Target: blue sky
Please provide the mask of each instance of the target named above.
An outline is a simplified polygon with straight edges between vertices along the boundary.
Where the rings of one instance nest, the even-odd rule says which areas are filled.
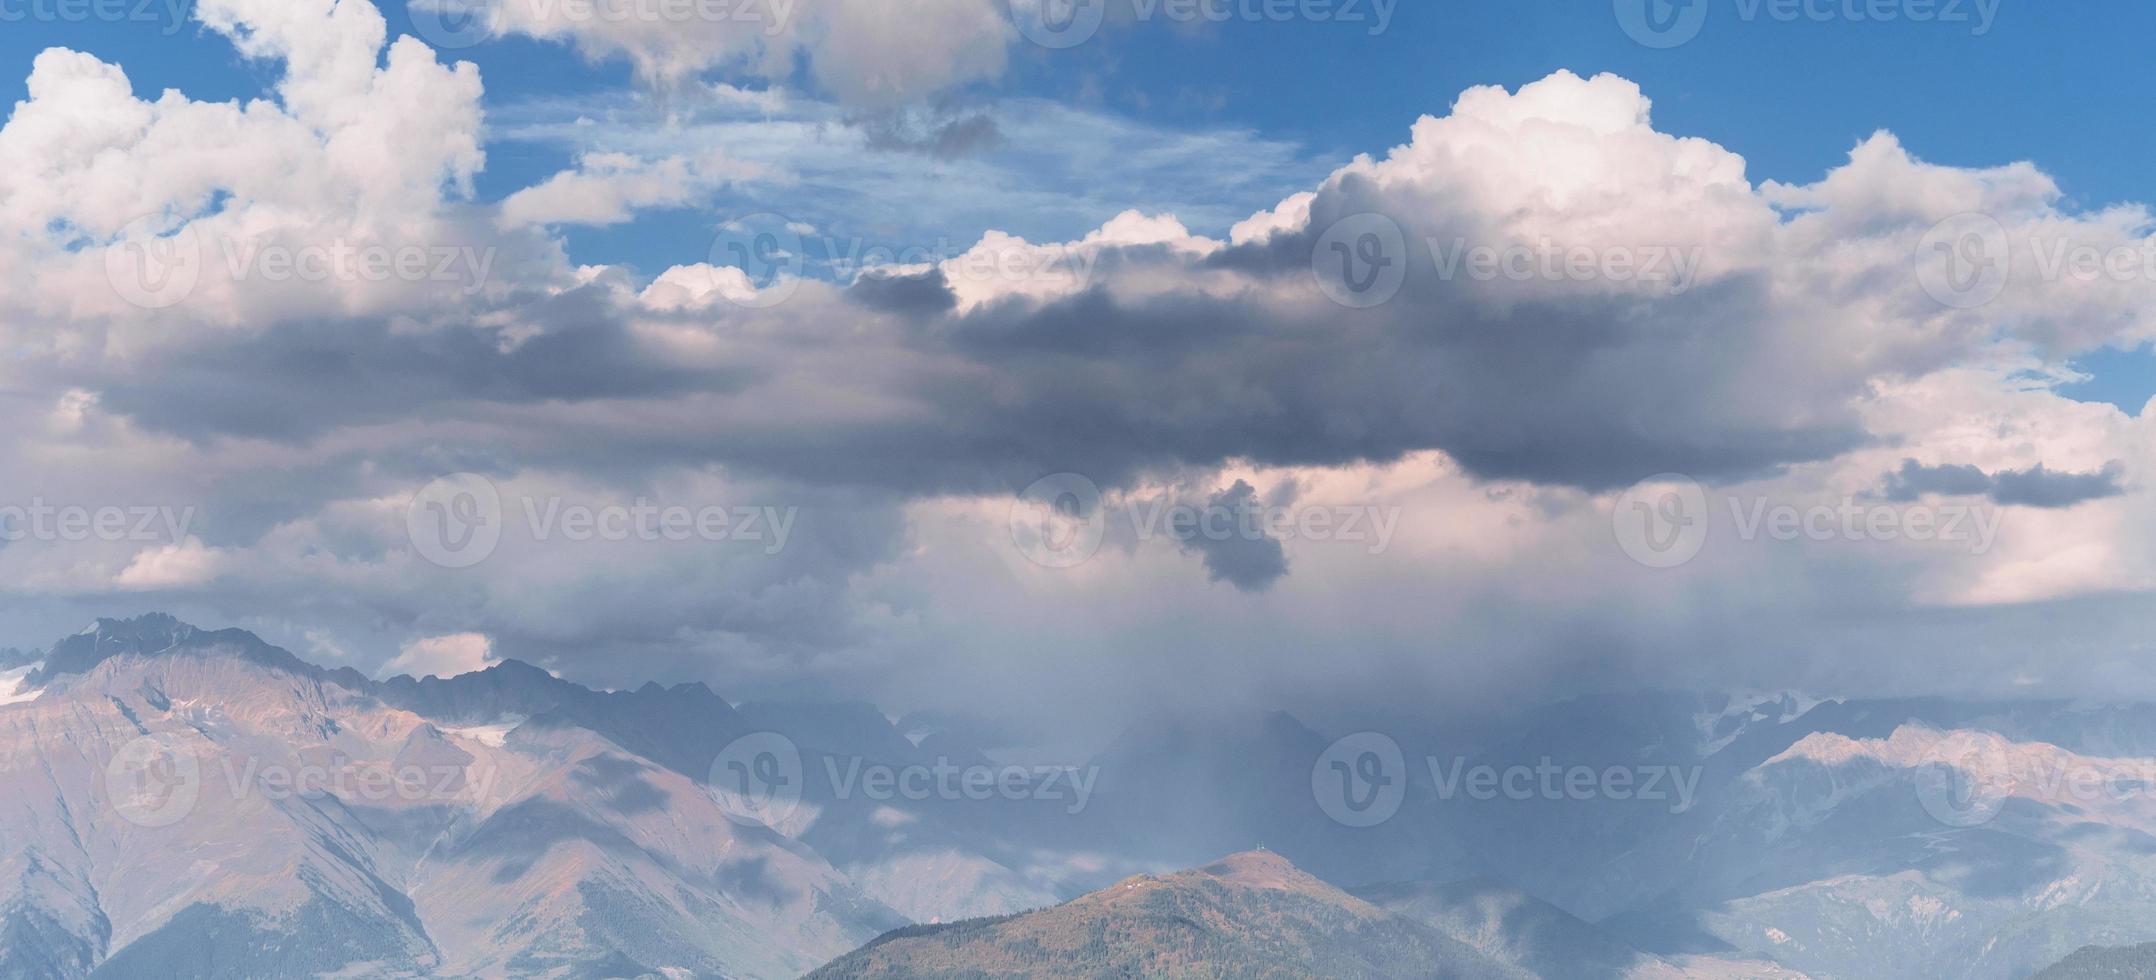
[[[1217,235],[1227,223],[1308,185],[1357,152],[1379,153],[1404,140],[1407,126],[1422,113],[1441,113],[1463,88],[1492,83],[1515,87],[1560,69],[1623,74],[1652,97],[1658,129],[1712,139],[1746,157],[1753,181],[1809,182],[1842,161],[1849,147],[1876,130],[1891,130],[1925,160],[1974,168],[2034,158],[2080,207],[2156,199],[2146,160],[2156,156],[2156,128],[2142,125],[2153,97],[2140,74],[2147,37],[2156,36],[2156,7],[2128,1],[2083,5],[2070,16],[2041,16],[2017,3],[1986,9],[1969,0],[1939,8],[1954,23],[1852,21],[1841,4],[1816,1],[1803,9],[1827,14],[1780,19],[1745,0],[1710,0],[1698,37],[1673,49],[1650,49],[1624,33],[1613,10],[1594,2],[1401,3],[1381,34],[1366,3],[1362,22],[1111,23],[1089,42],[1064,51],[1018,44],[1008,73],[945,96],[952,105],[1005,118],[1031,98],[1162,132],[1223,133],[1265,145],[1267,159],[1237,180],[1159,170],[1119,173],[1117,166],[1057,166],[1063,159],[1117,160],[1099,132],[1036,130],[980,154],[1009,173],[1037,175],[1019,196],[974,195],[970,211],[942,200],[888,203],[872,221],[843,193],[817,195],[814,187],[743,188],[716,201],[717,212],[777,212],[808,220],[829,235],[965,245],[993,226],[1040,240],[1076,237],[1125,207],[1174,211],[1195,229]],[[572,99],[626,113],[626,126],[657,131],[665,126],[624,60],[592,60],[565,45],[512,36],[451,53],[481,66],[494,135],[479,194],[494,201],[572,164],[576,146],[528,137],[502,121],[538,114],[551,100]],[[69,46],[125,66],[140,96],[174,86],[196,99],[257,98],[275,81],[275,66],[244,61],[225,39],[194,24],[174,25],[162,4],[143,8],[149,21],[12,24],[0,37],[0,64],[22,65],[46,46]],[[563,232],[575,261],[624,264],[650,274],[708,251],[715,213],[702,208],[645,210],[629,223]],[[2156,358],[2113,350],[2075,362],[2096,379],[2066,393],[2135,410],[2156,392]],[[934,182],[969,181],[959,168],[893,154],[862,166],[941,170]],[[415,32],[409,12],[392,0],[385,7],[393,33]],[[25,71],[0,76],[0,101],[21,99]],[[842,191],[859,169],[831,173],[825,191]],[[1062,193],[1068,202],[1044,206],[1041,196]]]
[[[1976,0],[1962,0],[1968,23],[1778,21],[1763,11],[1747,20],[1742,0],[1714,0],[1698,38],[1671,50],[1652,50],[1628,38],[1605,3],[1589,3],[1401,4],[1386,31],[1373,37],[1368,24],[1231,22],[1189,28],[1162,22],[1107,26],[1093,41],[1063,52],[1019,45],[1009,74],[957,95],[987,104],[1006,97],[1036,97],[1099,110],[1170,129],[1238,128],[1299,147],[1316,170],[1356,152],[1378,152],[1404,139],[1407,124],[1422,113],[1441,113],[1458,92],[1477,83],[1517,86],[1564,67],[1584,75],[1608,71],[1633,79],[1654,99],[1658,128],[1712,139],[1747,156],[1754,179],[1812,180],[1872,131],[1889,128],[1930,161],[1975,166],[2035,157],[2083,205],[2156,198],[2145,160],[2156,154],[2156,131],[2141,125],[2153,99],[2140,72],[2147,37],[2156,36],[2156,7],[2124,2],[2081,4],[2070,17],[2042,17],[2020,4],[2002,4],[1988,32],[1976,37]],[[0,37],[0,64],[22,65],[46,46],[68,46],[126,66],[140,95],[173,86],[200,100],[258,96],[274,78],[273,66],[245,64],[225,40],[191,23],[174,30],[159,6],[150,23],[12,23]],[[452,53],[481,66],[492,110],[550,96],[636,91],[630,69],[620,60],[596,64],[563,45],[509,37]],[[487,183],[498,195],[553,170],[563,159],[531,147],[493,146]],[[0,76],[0,101],[22,98],[24,70]],[[410,16],[393,0],[384,6],[394,32],[412,32]],[[1271,201],[1253,187],[1243,197],[1252,210]]]

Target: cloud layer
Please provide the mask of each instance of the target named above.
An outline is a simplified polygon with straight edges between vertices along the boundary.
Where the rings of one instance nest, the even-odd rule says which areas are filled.
[[[994,78],[1004,71],[1016,34],[998,0],[918,0],[900,5],[874,0],[757,0],[665,3],[636,0],[549,3],[532,0],[489,0],[477,3],[435,0],[438,17],[461,41],[476,33],[512,34],[568,43],[592,59],[626,58],[646,82],[675,89],[712,70],[731,70],[783,81],[803,70],[820,89],[849,104],[873,108],[899,106],[969,82]]]
[[[1655,129],[1649,99],[1629,80],[1559,73],[1516,90],[1473,88],[1386,154],[1361,157],[1216,237],[1167,214],[1103,212],[1095,232],[1061,243],[992,231],[966,251],[899,248],[857,257],[837,275],[802,263],[817,230],[783,218],[714,222],[715,246],[653,276],[568,261],[559,228],[622,223],[646,208],[695,208],[717,188],[762,175],[707,151],[599,153],[494,205],[472,197],[487,145],[479,73],[387,28],[361,0],[204,0],[201,22],[280,75],[271,97],[242,104],[139,97],[121,68],[71,50],[46,51],[0,135],[0,252],[20,274],[0,283],[1,385],[19,422],[0,438],[0,474],[40,506],[175,517],[138,534],[11,533],[0,563],[14,596],[67,614],[154,603],[248,624],[371,666],[522,656],[599,683],[699,677],[744,694],[838,693],[1054,723],[1203,697],[1271,703],[1530,695],[1599,684],[1779,683],[1935,689],[1968,630],[2031,630],[2060,604],[2102,603],[2156,586],[2146,487],[2152,420],[2057,395],[2072,353],[2156,339],[2149,280],[2073,257],[2148,248],[2149,215],[2137,206],[2078,212],[2035,164],[1970,169],[1928,163],[1882,132],[1813,184],[1753,184],[1733,150]],[[857,106],[887,107],[1002,70],[1008,26],[986,0],[952,0],[898,24],[883,3],[805,3],[783,32],[708,36],[526,18],[500,26],[632,62],[670,84],[714,71],[772,75],[798,55],[820,89]],[[1612,534],[1626,487],[1671,473],[1702,486],[1707,545],[1681,568],[1646,568]],[[476,567],[447,567],[414,539],[436,479],[477,473],[496,496],[501,543]],[[1098,532],[1097,549],[1063,568],[1031,558],[1010,517],[1020,491],[1058,473],[1093,488],[1058,518]],[[1842,533],[1806,513],[1872,507],[1988,506],[1995,542]],[[2098,692],[2136,618],[2118,610],[2046,639],[2048,687]],[[639,531],[646,509],[726,514],[725,533]],[[1248,534],[1147,519],[1173,513],[1270,515]],[[1787,540],[1746,520],[1782,508],[1796,514]]]

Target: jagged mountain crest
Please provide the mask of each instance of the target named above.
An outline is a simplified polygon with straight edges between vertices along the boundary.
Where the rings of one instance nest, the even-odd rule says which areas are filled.
[[[633,692],[596,692],[515,661],[451,679],[373,681],[351,670],[315,667],[243,630],[206,631],[156,615],[100,623],[52,647],[38,700],[0,710],[0,789],[18,804],[0,818],[0,937],[0,975],[43,974],[31,964],[68,964],[58,976],[183,974],[211,961],[256,975],[308,975],[372,963],[360,972],[536,977],[620,967],[746,977],[794,976],[905,920],[849,877],[885,887],[898,878],[872,873],[900,850],[852,858],[842,873],[810,845],[740,819],[705,786],[715,756],[749,724],[704,684],[647,685]],[[157,760],[159,796],[128,802],[109,776],[143,751]],[[920,870],[980,879],[994,863],[956,850]],[[803,744],[848,747],[860,733],[818,734],[775,714],[763,720],[801,732]],[[366,773],[425,777],[366,788]],[[827,850],[845,841],[837,827],[819,830]],[[833,814],[866,804],[824,802]]]

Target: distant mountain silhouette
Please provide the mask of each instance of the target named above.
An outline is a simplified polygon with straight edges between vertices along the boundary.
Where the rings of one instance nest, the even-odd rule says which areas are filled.
[[[2156,942],[2124,947],[2108,947],[2090,946],[2077,951],[2058,963],[2036,974],[2031,980],[2156,980]]]
[[[1294,868],[1276,853],[1248,851],[1193,870],[1162,876],[1136,876],[1059,906],[1014,916],[899,930],[811,974],[809,980],[909,980],[943,977],[1089,978],[1093,977],[1378,978],[1527,978],[1533,975],[1490,958],[1445,934],[1367,903]]]

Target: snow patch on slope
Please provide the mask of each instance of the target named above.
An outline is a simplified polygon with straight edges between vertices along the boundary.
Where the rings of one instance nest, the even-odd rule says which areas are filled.
[[[472,740],[493,748],[501,748],[505,746],[508,735],[528,719],[521,716],[506,716],[501,720],[492,724],[476,726],[437,726],[438,731],[447,736]]]
[[[1702,757],[1713,755],[1726,747],[1754,725],[1762,723],[1773,725],[1793,721],[1828,700],[1793,691],[1771,692],[1754,692],[1733,693],[1727,706],[1719,711],[1708,711],[1695,714],[1693,720],[1703,742]]]
[[[4,706],[31,702],[37,700],[43,693],[43,688],[23,690],[28,675],[42,667],[42,663],[35,663],[7,671],[0,671],[0,706]]]

